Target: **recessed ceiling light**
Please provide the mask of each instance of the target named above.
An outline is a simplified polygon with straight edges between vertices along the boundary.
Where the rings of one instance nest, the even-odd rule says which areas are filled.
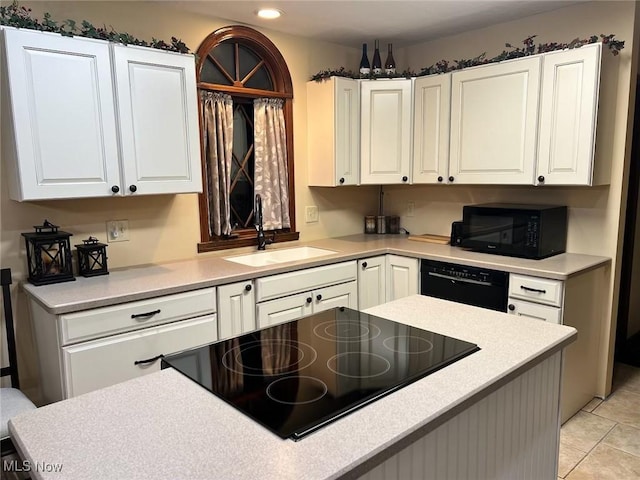
[[[264,19],[274,19],[279,18],[282,14],[283,13],[279,10],[274,8],[264,8],[257,11],[256,15]]]

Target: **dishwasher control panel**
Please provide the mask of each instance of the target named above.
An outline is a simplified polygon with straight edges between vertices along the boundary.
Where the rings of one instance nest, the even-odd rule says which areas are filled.
[[[437,298],[499,311],[506,312],[509,283],[509,274],[502,271],[429,260],[421,260],[421,294]]]

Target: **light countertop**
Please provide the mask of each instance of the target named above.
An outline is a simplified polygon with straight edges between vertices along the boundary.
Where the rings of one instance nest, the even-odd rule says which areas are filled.
[[[573,341],[577,335],[574,328],[523,318],[515,319],[507,314],[417,295],[368,309],[369,313],[479,344],[481,350],[334,422],[298,442],[283,440],[171,368],[47,406],[16,417],[10,421],[10,431],[19,450],[27,461],[62,465],[62,473],[30,472],[33,479],[119,479],[180,478],[270,479],[287,480],[340,478],[361,467],[364,462],[376,463],[378,457],[401,448],[403,439],[413,433],[425,434],[514,378]]]
[[[607,257],[567,253],[540,260],[533,260],[472,252],[456,247],[409,240],[405,235],[362,235],[325,239],[308,242],[290,242],[269,246],[267,250],[283,249],[305,245],[331,250],[336,253],[321,257],[260,267],[247,266],[226,260],[223,258],[254,252],[255,248],[251,247],[204,255],[196,259],[162,264],[141,266],[112,270],[109,275],[87,278],[77,276],[76,281],[40,286],[24,283],[24,290],[51,314],[66,313],[225,284],[306,268],[385,254],[391,254],[456,263],[561,280],[611,262]]]

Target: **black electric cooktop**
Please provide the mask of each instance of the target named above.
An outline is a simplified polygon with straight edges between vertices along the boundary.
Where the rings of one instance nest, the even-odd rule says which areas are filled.
[[[163,368],[171,366],[281,437],[297,440],[331,422],[478,350],[477,345],[346,308],[337,308],[202,347],[163,357]]]

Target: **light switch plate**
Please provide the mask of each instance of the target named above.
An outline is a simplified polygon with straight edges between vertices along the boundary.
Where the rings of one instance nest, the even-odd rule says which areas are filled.
[[[107,235],[107,241],[108,243],[124,241],[129,241],[129,227],[128,220],[116,220],[114,221],[106,221]]]

